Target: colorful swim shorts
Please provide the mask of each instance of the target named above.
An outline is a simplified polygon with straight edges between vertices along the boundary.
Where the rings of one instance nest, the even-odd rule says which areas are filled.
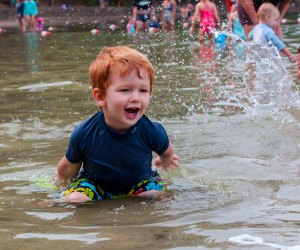
[[[169,191],[166,185],[157,172],[156,172],[147,179],[141,181],[132,187],[129,192],[119,193],[115,194],[115,193],[108,192],[94,182],[86,178],[80,178],[70,184],[67,188],[63,190],[59,193],[59,197],[69,196],[68,195],[74,192],[79,192],[87,195],[90,199],[95,200],[112,199],[117,198],[121,198],[130,196],[134,196],[146,191],[153,190],[165,191]]]

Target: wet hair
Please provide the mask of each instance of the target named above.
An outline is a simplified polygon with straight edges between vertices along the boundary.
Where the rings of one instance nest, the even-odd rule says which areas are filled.
[[[270,3],[263,3],[259,8],[257,12],[257,17],[258,15],[259,20],[265,20],[266,16],[269,15],[274,16],[278,16],[280,15],[279,11],[277,7]]]
[[[134,49],[130,48],[126,46],[117,46],[115,47],[106,47],[102,49],[96,58],[91,64],[89,69],[90,79],[93,89],[98,87],[103,95],[105,95],[110,83],[110,73],[112,68],[118,68],[120,73],[120,77],[125,77],[133,71],[136,71],[138,77],[142,79],[142,72],[140,71],[145,71],[150,81],[150,91],[152,94],[152,88],[154,80],[154,70],[153,66],[150,62],[145,55]]]

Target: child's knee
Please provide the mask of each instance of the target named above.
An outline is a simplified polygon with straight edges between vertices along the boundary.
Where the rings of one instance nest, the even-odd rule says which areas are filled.
[[[91,200],[88,196],[80,192],[74,192],[70,193],[67,197],[66,195],[64,198],[67,202],[73,202],[80,203],[85,202]]]

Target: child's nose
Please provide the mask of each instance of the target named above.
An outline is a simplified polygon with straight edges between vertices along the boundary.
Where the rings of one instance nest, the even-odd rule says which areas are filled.
[[[133,91],[130,99],[131,102],[139,102],[140,100],[140,96],[138,91]]]

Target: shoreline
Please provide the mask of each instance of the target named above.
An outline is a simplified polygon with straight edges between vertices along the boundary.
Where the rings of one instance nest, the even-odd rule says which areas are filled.
[[[93,28],[108,29],[110,24],[116,24],[120,28],[124,28],[127,22],[127,17],[132,14],[132,7],[108,7],[106,8],[78,6],[80,7],[70,7],[66,12],[59,7],[43,7],[39,8],[39,16],[44,18],[44,28],[53,27],[70,29],[76,28],[85,30],[89,28]],[[15,8],[4,8],[0,10],[0,28],[1,28],[7,31],[19,31],[18,22],[15,18]],[[293,2],[290,7],[287,14],[300,14],[300,3],[296,2]],[[218,8],[220,16],[226,16],[227,12],[227,7],[223,4],[219,4]],[[179,7],[177,10],[177,21],[181,18]]]

